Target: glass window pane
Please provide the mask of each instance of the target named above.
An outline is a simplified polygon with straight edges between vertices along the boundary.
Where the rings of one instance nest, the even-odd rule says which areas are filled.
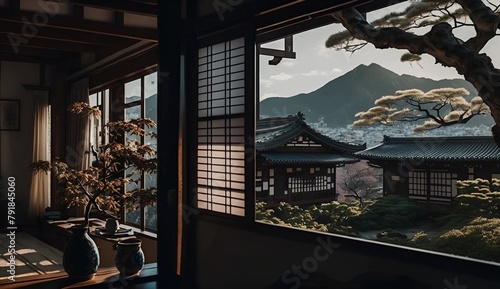
[[[156,96],[157,92],[157,72],[154,72],[144,77],[144,93],[145,99],[147,99],[151,97]]]
[[[142,209],[140,208],[135,209],[137,210],[133,210],[127,209],[126,218],[126,222],[138,225],[140,225],[141,221],[140,223],[142,213]]]
[[[124,102],[125,104],[141,100],[141,94],[142,90],[141,83],[141,79],[137,79],[130,82],[126,83],[125,84],[125,97]]]
[[[137,106],[133,106],[125,109],[124,112],[124,117],[125,121],[129,121],[132,119],[140,118],[142,116],[141,111],[141,106],[139,105]],[[141,137],[137,135],[134,135],[128,132],[125,141],[128,142],[128,141],[133,140],[141,141]]]
[[[156,230],[157,228],[157,206],[155,205],[151,206],[147,206],[145,207],[146,213],[145,219],[146,227],[150,229]]]
[[[141,106],[139,105],[135,106],[133,106],[125,109],[124,111],[125,121],[129,121],[132,119],[140,118],[142,115],[141,110]]]
[[[133,168],[128,168],[125,172],[126,177],[130,180],[130,182],[125,184],[125,190],[126,192],[130,192],[137,189],[140,189],[141,185],[141,177],[139,173],[132,167]],[[141,213],[142,211],[140,207],[138,207],[134,210],[129,206],[128,208],[127,206],[126,218],[126,222],[128,222],[136,224],[140,224]],[[138,204],[134,205],[138,206]]]

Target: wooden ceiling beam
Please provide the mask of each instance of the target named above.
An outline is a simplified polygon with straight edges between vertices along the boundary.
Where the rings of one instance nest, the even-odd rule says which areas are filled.
[[[42,48],[42,49],[63,51],[78,52],[99,52],[103,50],[103,46],[93,44],[89,44],[69,42],[58,40],[45,39],[37,37],[28,40],[24,43],[20,43],[14,44],[9,40],[7,36],[0,33],[0,44],[10,45],[14,52],[16,48],[23,47]]]
[[[40,48],[26,47],[18,47],[17,52],[13,50],[12,46],[8,44],[0,44],[0,52],[5,53],[13,54],[23,56],[34,56],[50,58],[62,59],[66,59],[75,57],[79,56],[79,53],[59,51],[47,49]]]
[[[104,35],[129,39],[150,41],[151,42],[157,42],[157,29],[152,28],[132,27],[120,27],[114,24],[102,23],[94,21],[89,21],[68,16],[43,14],[47,17],[45,23],[33,24],[33,19],[44,19],[37,13],[22,11],[18,11],[11,9],[0,9],[0,21],[17,23],[24,25],[33,25],[37,31],[46,27],[62,29],[68,30],[77,33],[83,32]]]
[[[54,58],[42,56],[30,55],[22,55],[13,53],[5,52],[4,52],[0,50],[0,60],[4,61],[25,62],[35,63],[56,64],[60,64],[62,60],[61,58]]]
[[[130,13],[138,14],[148,16],[157,16],[157,5],[152,3],[140,2],[121,0],[104,1],[100,0],[70,0],[67,2],[74,5],[91,7],[115,11],[119,12]],[[58,1],[54,0],[52,1]]]
[[[47,27],[40,28],[34,36],[26,35],[22,32],[22,27],[19,23],[0,21],[0,33],[6,34],[13,33],[28,40],[32,38],[40,38],[64,41],[67,42],[98,45],[110,47],[120,47],[129,46],[136,42],[135,40],[127,39],[105,35],[86,32],[72,33],[70,30]]]

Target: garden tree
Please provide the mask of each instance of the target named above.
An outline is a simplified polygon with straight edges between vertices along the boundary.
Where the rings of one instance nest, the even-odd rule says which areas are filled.
[[[348,30],[330,36],[326,43],[326,47],[333,47],[353,52],[360,49],[368,43],[373,44],[376,48],[383,49],[392,48],[406,50],[407,54],[402,56],[403,61],[418,61],[422,55],[426,54],[435,58],[436,63],[453,68],[476,88],[480,97],[489,108],[495,123],[491,130],[496,141],[500,145],[500,70],[495,68],[490,57],[480,52],[490,40],[498,35],[497,31],[500,29],[499,5],[492,1],[482,0],[421,0],[409,2],[409,6],[403,12],[392,12],[375,21],[368,23],[363,15],[354,8],[349,8],[332,13],[332,17],[344,26]],[[475,32],[473,36],[468,39],[462,39],[455,34],[456,30],[467,26],[473,28]]]
[[[377,172],[377,169],[369,166],[363,161],[352,164],[346,165],[342,171],[339,170],[339,174],[337,178],[340,182],[340,188],[344,197],[353,198],[359,202],[359,208],[364,208],[365,201],[371,199],[376,196],[381,186],[380,182],[382,178],[381,173]]]
[[[375,101],[375,106],[364,112],[360,112],[355,115],[359,119],[352,124],[360,126],[375,124],[392,125],[401,122],[412,122],[424,120],[426,121],[415,127],[413,131],[418,132],[461,123],[465,123],[475,116],[485,114],[490,112],[489,107],[485,105],[481,97],[477,96],[468,101],[464,97],[470,94],[465,88],[439,88],[426,92],[416,89],[411,89],[398,91],[393,95],[383,96]]]
[[[492,181],[479,178],[474,180],[467,180],[457,181],[457,186],[458,194],[453,201],[456,208],[459,213],[464,213],[476,216],[493,217],[500,218],[500,180],[493,178]]]

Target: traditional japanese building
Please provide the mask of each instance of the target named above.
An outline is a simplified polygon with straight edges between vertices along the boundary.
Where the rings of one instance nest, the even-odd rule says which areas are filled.
[[[357,153],[356,156],[368,160],[371,165],[383,168],[384,174],[383,187],[384,195],[391,194],[403,195],[427,204],[430,211],[440,211],[448,206],[452,198],[457,195],[456,181],[480,178],[491,180],[491,178],[500,178],[500,147],[494,142],[493,137],[479,136],[453,137],[391,137],[385,136],[383,142],[379,145]]]
[[[336,141],[314,130],[304,122],[301,112],[294,116],[261,119],[257,122],[256,139],[257,162],[256,167],[256,194],[258,200],[265,201],[270,205],[276,204],[283,201],[292,204],[306,204],[326,202],[336,200],[336,168],[348,164],[358,162],[359,158],[352,154],[366,148],[366,144],[356,145]]]

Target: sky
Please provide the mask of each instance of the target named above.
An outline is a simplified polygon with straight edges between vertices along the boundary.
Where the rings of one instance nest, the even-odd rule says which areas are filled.
[[[338,51],[325,47],[324,43],[330,35],[344,28],[339,24],[332,24],[294,35],[293,42],[296,59],[283,59],[280,64],[275,66],[267,64],[272,56],[260,56],[260,100],[270,97],[289,97],[301,93],[306,93],[316,90],[328,82],[348,72],[361,64],[377,63],[386,68],[398,74],[408,74],[420,77],[425,77],[438,80],[448,78],[463,78],[453,68],[445,67],[439,64],[435,64],[435,59],[427,55],[422,55],[422,60],[417,64],[403,63],[399,61],[400,56],[407,51],[394,49],[375,49],[371,43],[353,54],[343,51]],[[500,45],[500,36],[496,36],[482,51],[488,54],[493,60],[495,67],[500,67],[500,56],[498,52],[494,52],[494,48],[498,49]],[[402,3],[368,14],[368,20],[373,19],[390,11],[403,9],[408,4]],[[284,49],[284,40],[263,44],[262,47]],[[466,39],[467,31],[459,31],[456,35],[460,35],[462,39]]]

